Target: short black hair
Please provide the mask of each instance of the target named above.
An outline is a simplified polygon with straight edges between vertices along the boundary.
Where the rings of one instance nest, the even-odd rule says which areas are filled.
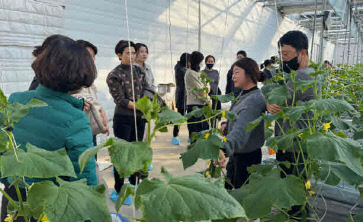
[[[256,85],[258,81],[259,82],[263,81],[263,79],[261,77],[261,73],[259,69],[259,67],[256,61],[250,58],[244,58],[235,62],[232,66],[232,67],[236,66],[243,69],[245,71],[245,75],[250,78]]]
[[[42,45],[39,46],[35,46],[33,51],[32,54],[35,58],[36,57],[40,54],[55,40],[59,38],[61,38],[64,36],[62,35],[57,34],[49,36],[43,41]]]
[[[308,51],[308,39],[306,35],[302,32],[297,30],[293,30],[295,31],[290,31],[286,33],[279,39],[278,43],[278,47],[285,45],[289,45],[296,49],[298,51],[305,49]]]
[[[277,58],[275,57],[277,56],[271,56],[270,59],[273,64],[276,63]]]
[[[241,54],[242,55],[245,57],[247,57],[247,53],[245,51],[241,50],[237,52],[237,55]]]
[[[209,56],[206,56],[205,61],[206,64],[209,58],[213,58],[213,59],[215,63],[215,57],[211,55],[207,55]]]
[[[267,66],[272,64],[272,61],[267,59],[267,60],[264,61],[264,67],[268,67]]]
[[[135,51],[138,52],[140,51],[138,50],[142,47],[145,47],[148,55],[148,52],[149,54],[148,48],[145,44],[141,43],[136,43],[135,46]]]
[[[184,52],[180,57],[180,64],[184,67],[186,67],[187,63],[190,62],[191,54],[186,52]]]
[[[195,71],[198,72],[200,71],[200,66],[199,66],[202,61],[203,61],[204,57],[204,56],[201,52],[197,51],[193,51],[191,55],[191,59],[190,60],[191,66],[190,68]]]
[[[125,49],[126,48],[129,46],[129,42],[126,40],[120,40],[115,47],[115,54],[117,55],[118,53],[123,54],[123,52]],[[134,48],[136,52],[136,47],[134,43],[135,42],[130,41],[130,46]]]
[[[83,87],[90,87],[94,81],[97,75],[97,71],[93,59],[87,49],[68,37],[63,36],[52,41],[50,45],[38,55],[32,64],[32,67],[35,72],[36,77],[41,84],[53,90],[67,93],[67,92],[81,89]]]
[[[85,40],[80,40],[82,39],[76,41],[76,42],[86,48],[88,47],[92,49],[93,50],[95,55],[97,55],[98,51],[96,46],[89,42]]]

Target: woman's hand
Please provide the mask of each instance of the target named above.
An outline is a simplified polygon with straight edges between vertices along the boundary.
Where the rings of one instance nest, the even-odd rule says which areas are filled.
[[[109,130],[108,121],[106,114],[106,113],[102,107],[99,111],[101,116],[103,125],[105,126],[106,130],[104,133],[105,135],[106,133],[108,137],[109,134]]]
[[[225,123],[221,125],[220,128],[221,131],[225,132],[227,128],[227,123]]]
[[[266,107],[269,113],[274,114],[279,113],[281,111],[281,107],[275,104],[270,105],[268,102],[266,105]]]
[[[135,106],[134,102],[130,101],[129,100],[128,107],[130,109],[134,109],[135,107]]]
[[[83,111],[87,112],[90,111],[91,107],[92,104],[94,104],[90,101],[84,100],[84,106]]]

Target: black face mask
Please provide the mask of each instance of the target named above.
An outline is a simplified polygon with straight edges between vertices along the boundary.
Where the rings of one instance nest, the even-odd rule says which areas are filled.
[[[208,69],[212,69],[214,65],[215,64],[206,64],[206,66]]]
[[[287,62],[283,62],[283,66],[282,68],[284,72],[288,73],[292,72],[290,71],[292,70],[296,71],[299,67],[298,57],[296,57]]]

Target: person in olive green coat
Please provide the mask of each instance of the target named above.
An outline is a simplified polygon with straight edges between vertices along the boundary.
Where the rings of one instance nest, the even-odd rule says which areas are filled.
[[[14,124],[14,135],[17,142],[24,149],[26,143],[30,143],[40,148],[47,150],[52,151],[65,147],[67,153],[73,164],[77,178],[65,178],[71,181],[86,178],[88,185],[97,185],[96,170],[96,164],[94,158],[89,161],[82,173],[78,164],[78,159],[81,154],[93,145],[92,133],[89,119],[83,111],[84,103],[83,99],[78,99],[71,96],[70,93],[91,85],[96,77],[96,69],[92,58],[87,50],[68,37],[61,36],[46,48],[44,52],[37,57],[32,66],[40,83],[36,90],[13,93],[9,98],[9,102],[13,103],[18,102],[22,104],[28,103],[33,97],[41,100],[48,104],[48,107],[34,108],[29,110],[29,113],[17,123]],[[32,178],[25,179],[30,182],[39,181],[39,180]]]

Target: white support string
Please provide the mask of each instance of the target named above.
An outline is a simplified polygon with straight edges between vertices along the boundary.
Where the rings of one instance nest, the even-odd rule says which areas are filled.
[[[275,4],[275,12],[276,12],[275,14],[277,29],[280,25],[278,19],[278,13],[277,2],[278,1],[274,0]],[[283,67],[283,62],[282,57],[281,53],[282,54],[281,50],[281,46],[282,45],[278,44],[278,55],[281,63],[281,67]],[[280,50],[280,54],[279,52]]]
[[[220,60],[219,65],[219,72],[221,72],[222,61],[223,55],[224,50],[225,38],[227,27],[228,16],[228,12],[226,9],[225,13],[226,15],[225,17],[224,32],[222,40],[222,43],[221,48],[219,62]],[[230,1],[228,0],[227,8],[229,7],[230,3]],[[218,87],[217,90],[218,92]]]
[[[130,68],[131,74],[132,92],[133,100],[134,104],[133,108],[134,116],[135,132],[135,136],[137,142],[138,140],[138,135],[136,111],[136,107],[135,104],[136,102],[135,97],[133,71],[132,55],[131,51],[130,38],[130,34],[128,17],[127,0],[124,1],[125,5],[125,9],[126,21],[128,38],[129,56]],[[134,204],[133,205],[133,216],[135,219],[136,215],[136,212]],[[136,175],[136,179],[135,194],[136,192],[138,180],[138,177]]]
[[[131,75],[132,91],[133,101],[134,105],[133,109],[134,115],[135,133],[135,137],[137,142],[138,140],[138,135],[136,111],[136,107],[135,105],[136,101],[135,98],[134,83],[133,68],[133,64],[131,58],[132,58],[132,54],[130,48],[131,48],[130,41],[130,34],[128,17],[127,0],[124,1],[125,5],[126,22],[127,28],[128,41],[129,51],[129,58]]]

